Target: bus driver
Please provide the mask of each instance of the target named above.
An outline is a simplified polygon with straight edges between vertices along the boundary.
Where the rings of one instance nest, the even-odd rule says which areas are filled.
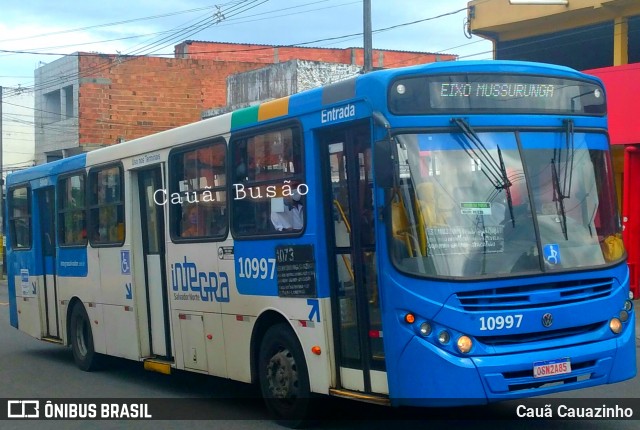
[[[300,201],[302,196],[296,191],[294,191],[291,197],[285,197],[284,201],[285,205],[283,211],[272,211],[271,216],[271,221],[274,227],[278,231],[302,230],[304,222],[303,206]]]

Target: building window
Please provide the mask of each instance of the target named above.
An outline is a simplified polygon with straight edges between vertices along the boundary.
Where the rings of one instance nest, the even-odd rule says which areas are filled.
[[[55,90],[44,95],[44,104],[45,104],[42,115],[43,115],[43,122],[47,124],[60,121],[61,119],[61,94],[59,90]]]
[[[91,170],[89,174],[89,185],[90,189],[89,198],[89,239],[92,246],[118,246],[124,244],[125,231],[122,174],[122,169],[119,165]]]
[[[226,176],[226,142],[222,139],[202,144],[173,152],[170,157],[170,166],[172,174],[170,188],[172,194],[160,196],[156,191],[156,203],[169,203],[171,210],[171,235],[175,241],[204,240],[221,240],[226,238],[228,230]]]
[[[235,237],[247,237],[257,235],[298,234],[304,228],[304,197],[309,191],[303,180],[302,141],[299,129],[294,127],[277,130],[238,139],[232,142],[234,181],[232,187],[233,200],[232,205],[233,232]]]
[[[60,233],[59,238],[60,245],[65,246],[86,246],[87,242],[85,190],[85,177],[83,173],[62,179],[58,183],[58,216]]]
[[[10,192],[9,211],[9,225],[11,237],[11,245],[13,249],[27,249],[31,247],[31,210],[30,197],[31,195],[29,187],[23,187],[15,188]]]
[[[70,119],[74,117],[74,113],[73,92],[73,86],[67,86],[62,89],[64,94],[65,102],[64,101],[65,109],[65,118]]]

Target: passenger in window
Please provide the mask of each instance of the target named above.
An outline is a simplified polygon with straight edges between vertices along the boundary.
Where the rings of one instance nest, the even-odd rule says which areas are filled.
[[[186,217],[181,236],[184,237],[193,237],[202,236],[201,232],[199,231],[200,219],[198,207],[194,205],[188,208],[186,212]]]
[[[271,221],[274,227],[278,231],[292,231],[301,230],[304,225],[304,217],[303,206],[301,202],[301,195],[296,191],[294,191],[293,195],[285,198],[284,200],[285,206],[282,211],[272,211],[271,217]]]

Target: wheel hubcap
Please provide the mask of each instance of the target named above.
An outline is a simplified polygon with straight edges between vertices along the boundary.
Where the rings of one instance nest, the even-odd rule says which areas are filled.
[[[289,399],[297,397],[298,393],[298,378],[295,360],[291,352],[287,349],[282,349],[273,355],[267,365],[267,379],[270,392],[274,398],[285,399]]]

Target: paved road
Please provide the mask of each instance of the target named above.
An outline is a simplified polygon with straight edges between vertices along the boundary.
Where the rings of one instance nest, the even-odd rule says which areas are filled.
[[[58,400],[62,398],[89,399],[94,398],[163,399],[168,409],[187,406],[188,410],[219,418],[214,421],[197,420],[163,421],[40,421],[34,422],[0,421],[0,429],[105,429],[128,428],[157,430],[178,428],[201,429],[221,428],[228,429],[282,429],[269,419],[255,387],[230,381],[180,371],[170,376],[143,371],[140,363],[123,360],[111,360],[105,370],[89,373],[83,372],[75,367],[70,349],[35,340],[9,326],[6,283],[0,280],[0,399],[40,398]],[[515,405],[501,404],[485,408],[420,409],[398,410],[332,399],[322,404],[331,420],[319,422],[315,427],[321,429],[341,429],[386,430],[390,427],[401,429],[447,428],[447,430],[476,428],[537,429],[638,429],[638,421],[511,421],[491,421],[484,416],[487,410],[496,416],[512,416]],[[600,398],[605,402],[618,398],[640,398],[640,377],[618,384],[571,392],[571,397]],[[640,399],[634,412],[640,416]],[[636,320],[636,325],[640,334],[640,323]],[[6,407],[3,400],[0,407]]]

